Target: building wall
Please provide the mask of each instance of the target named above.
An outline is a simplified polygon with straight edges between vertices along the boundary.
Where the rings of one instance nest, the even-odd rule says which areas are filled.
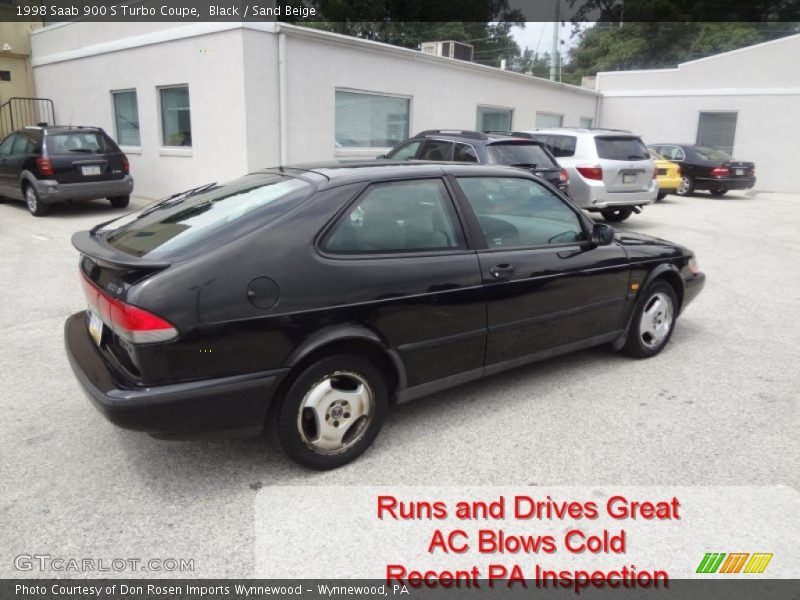
[[[193,26],[164,29],[165,24],[129,23],[125,27],[135,26],[139,35],[115,39],[114,24],[81,22],[42,30],[32,36],[34,74],[38,95],[54,99],[58,124],[101,125],[112,137],[116,137],[111,91],[133,89],[137,90],[141,143],[140,147],[123,147],[129,157],[137,196],[156,198],[207,182],[228,180],[248,171],[248,146],[243,57],[244,48],[242,30],[237,28],[211,32]],[[161,139],[160,101],[157,87],[188,83],[191,109],[192,148],[164,148]],[[92,38],[92,31],[97,31],[99,38]]]
[[[10,81],[0,81],[0,103],[6,102],[10,97],[29,97],[34,96],[34,85],[32,71],[30,63],[30,32],[41,27],[39,22],[0,21],[0,71],[10,71]],[[0,20],[4,17],[9,10],[0,8]]]
[[[600,111],[602,126],[634,130],[643,136],[647,143],[667,142],[695,143],[700,111],[734,111],[738,113],[733,152],[736,158],[755,161],[758,181],[755,189],[766,191],[797,191],[798,185],[794,170],[794,149],[799,131],[796,118],[800,104],[800,63],[795,58],[800,55],[800,36],[793,36],[771,42],[682,64],[674,69],[604,73],[598,73],[597,88],[603,94]]]

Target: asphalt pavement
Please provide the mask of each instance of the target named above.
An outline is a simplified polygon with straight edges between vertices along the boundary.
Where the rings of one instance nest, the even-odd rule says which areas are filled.
[[[266,440],[170,442],[119,429],[106,422],[84,396],[67,363],[62,340],[64,319],[85,307],[71,234],[123,213],[103,202],[53,207],[50,217],[33,218],[22,203],[3,202],[0,212],[0,577],[95,576],[101,573],[17,571],[14,557],[29,554],[111,560],[118,557],[194,559],[194,577],[248,577],[254,566],[254,499],[257,491],[275,485],[677,485],[799,485],[800,305],[800,194],[730,194],[723,198],[670,196],[617,227],[679,241],[693,249],[708,278],[705,290],[680,318],[668,349],[651,360],[633,360],[602,347],[528,366],[394,408],[374,446],[362,458],[343,468],[322,474],[303,470],[275,451]],[[143,576],[126,571],[110,575]]]

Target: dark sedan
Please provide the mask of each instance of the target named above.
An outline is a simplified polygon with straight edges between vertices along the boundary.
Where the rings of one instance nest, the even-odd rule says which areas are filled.
[[[681,169],[681,182],[676,193],[684,197],[692,194],[697,190],[708,190],[712,196],[723,196],[728,190],[740,190],[753,188],[756,182],[754,163],[736,160],[727,153],[719,149],[696,145],[659,143],[648,146],[666,159],[679,164]]]
[[[704,279],[690,250],[667,241],[630,233],[617,234],[606,224],[596,224],[560,194],[530,174],[515,168],[448,164],[371,162],[265,169],[223,185],[206,186],[73,236],[89,310],[72,315],[65,324],[66,348],[77,377],[96,407],[114,424],[164,438],[249,434],[271,429],[289,456],[300,464],[321,470],[343,465],[363,452],[374,441],[391,401],[406,401],[536,360],[600,344],[611,344],[637,358],[659,354],[670,338],[678,315],[703,287]]]

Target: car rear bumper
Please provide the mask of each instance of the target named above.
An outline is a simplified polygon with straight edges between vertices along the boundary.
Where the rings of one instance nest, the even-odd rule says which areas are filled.
[[[658,183],[660,192],[667,192],[667,193],[676,191],[679,187],[681,182],[681,177],[679,176],[672,177],[668,176],[661,176],[657,178]]]
[[[642,206],[655,202],[658,191],[658,184],[654,179],[647,190],[625,192],[619,191],[609,192],[602,182],[592,182],[588,185],[586,180],[575,182],[570,178],[570,192],[575,204],[587,211],[596,211],[624,207]]]
[[[756,182],[756,177],[738,177],[736,178],[698,178],[694,180],[694,185],[695,189],[703,190],[716,189],[737,190],[753,188]]]
[[[284,369],[213,379],[152,387],[130,388],[119,384],[88,332],[86,325],[86,312],[80,312],[69,317],[65,324],[65,346],[70,363],[86,394],[95,406],[109,421],[123,428],[145,432],[158,438],[187,439],[214,437],[237,437],[257,434],[263,429],[269,404],[278,386],[288,371]]]
[[[38,194],[41,201],[46,204],[50,204],[70,200],[88,200],[109,197],[131,195],[135,183],[130,175],[126,175],[121,179],[74,183],[60,183],[54,180],[35,180],[31,181]]]

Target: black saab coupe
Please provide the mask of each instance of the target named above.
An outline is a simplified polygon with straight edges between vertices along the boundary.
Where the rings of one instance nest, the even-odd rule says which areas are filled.
[[[292,460],[314,469],[337,468],[358,456],[375,440],[391,401],[406,401],[540,359],[596,345],[609,344],[635,357],[651,357],[665,348],[680,312],[700,292],[705,279],[689,249],[663,240],[614,230],[592,221],[551,185],[519,169],[498,166],[372,162],[292,166],[258,171],[229,183],[197,188],[73,236],[89,310],[70,316],[65,326],[67,352],[78,379],[97,408],[114,424],[165,439],[250,434],[271,430]]]

